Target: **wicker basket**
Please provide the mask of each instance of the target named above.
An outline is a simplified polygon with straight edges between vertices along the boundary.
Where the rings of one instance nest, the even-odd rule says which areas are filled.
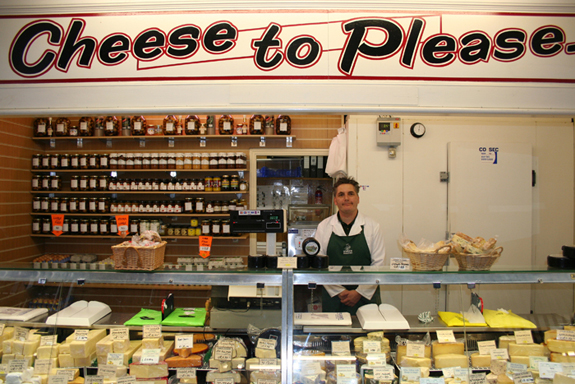
[[[120,245],[112,246],[114,265],[114,269],[129,270],[154,270],[161,266],[164,262],[165,249],[167,242],[163,241],[159,244],[151,247],[135,246],[122,246]]]
[[[441,270],[449,257],[451,249],[451,245],[445,245],[437,250],[437,252],[426,253],[422,252],[414,252],[404,249],[405,253],[406,253],[410,260],[413,271],[434,271]],[[440,250],[445,250],[446,249],[449,251],[445,253],[439,253]]]
[[[485,254],[474,254],[452,253],[456,260],[459,266],[459,271],[485,271],[490,269],[493,264],[497,261],[503,251],[503,247],[498,247]]]

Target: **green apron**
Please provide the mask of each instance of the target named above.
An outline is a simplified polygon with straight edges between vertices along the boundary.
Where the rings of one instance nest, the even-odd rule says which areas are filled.
[[[338,236],[332,233],[328,243],[327,252],[330,265],[367,266],[371,265],[371,255],[362,225],[362,230],[359,234],[352,236]],[[371,303],[381,304],[379,286],[370,300],[362,296],[356,305],[352,307],[342,304],[338,296],[331,297],[324,288],[322,295],[322,310],[325,312],[348,312],[354,316],[358,308],[364,305]],[[348,290],[355,290],[357,285],[343,286]]]

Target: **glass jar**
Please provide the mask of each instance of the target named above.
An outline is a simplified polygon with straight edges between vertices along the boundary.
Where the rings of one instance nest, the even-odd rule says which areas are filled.
[[[100,219],[99,226],[99,231],[101,235],[106,235],[110,233],[110,228],[109,230],[110,224],[110,220],[108,219]]]
[[[74,154],[70,155],[70,168],[75,169],[79,169],[80,167],[80,155],[78,154]]]
[[[44,234],[50,234],[52,229],[51,224],[51,219],[49,218],[43,218],[42,221],[42,231],[40,231]]]
[[[196,179],[197,181],[197,191],[205,191],[205,184],[203,179]]]
[[[188,135],[196,135],[199,133],[200,121],[199,117],[196,115],[189,115],[185,118],[184,122],[185,126],[185,134]]]
[[[247,201],[246,199],[240,199],[237,204],[236,209],[237,210],[248,210],[248,206]]]
[[[50,212],[58,212],[60,207],[59,202],[60,199],[57,197],[54,197],[50,198]]]
[[[93,175],[89,177],[88,191],[89,190],[94,191],[98,189],[98,184],[99,182],[98,177],[97,175]]]
[[[222,212],[222,201],[214,201],[213,204],[213,213],[216,214],[221,214]]]
[[[136,179],[130,179],[129,182],[128,190],[133,191],[137,191],[138,189],[138,180]]]
[[[264,117],[261,115],[252,115],[250,119],[249,126],[249,131],[251,135],[261,135],[264,133],[265,121]]]
[[[99,161],[98,168],[103,169],[108,169],[109,167],[109,154],[103,154],[99,155]]]
[[[48,129],[50,122],[48,118],[38,118],[36,119],[35,119],[33,124],[34,128],[34,136],[39,137],[44,137],[48,135]]]
[[[78,212],[83,213],[87,213],[88,211],[88,198],[84,198],[86,197],[82,198],[79,198],[78,201]]]
[[[41,180],[42,176],[40,175],[33,175],[31,181],[31,187],[33,191],[37,191],[41,189]]]
[[[141,136],[145,135],[146,130],[147,126],[145,117],[143,116],[133,116],[131,120],[131,134],[134,136]]]
[[[185,169],[192,169],[193,158],[193,154],[191,153],[186,153],[184,154],[183,167]]]
[[[184,154],[182,153],[176,153],[175,156],[175,169],[184,169]]]
[[[40,169],[42,164],[42,159],[43,155],[41,154],[34,154],[32,157],[32,169]]]
[[[226,169],[227,167],[227,154],[224,152],[222,152],[218,154],[218,169]]]
[[[44,213],[48,213],[50,210],[50,199],[47,197],[43,197],[41,198],[40,207],[40,212]]]
[[[71,219],[70,222],[70,232],[72,235],[76,235],[79,234],[80,226],[80,220],[78,219]]]
[[[51,155],[47,154],[43,156],[42,155],[41,168],[44,169],[48,169],[50,168],[51,160],[50,156]]]
[[[98,199],[98,207],[97,209],[99,213],[105,213],[109,212],[109,199],[105,197],[102,197]]]
[[[91,169],[99,169],[99,163],[100,165],[99,159],[99,155],[97,154],[90,154],[88,157],[88,168]]]
[[[88,169],[89,165],[89,159],[90,155],[88,154],[82,154],[80,155],[79,156],[79,168],[82,169]]]
[[[210,214],[214,213],[214,202],[212,201],[207,201],[205,204],[205,212],[206,214]]]
[[[231,232],[230,219],[222,219],[221,222],[221,235],[224,236],[231,236]]]
[[[158,179],[154,179],[153,181],[152,179],[152,191],[159,191],[160,189],[160,182],[162,182]]]
[[[230,181],[230,176],[228,175],[222,175],[221,180],[221,191],[229,191],[231,190]]]
[[[51,182],[51,176],[47,175],[42,175],[44,176],[40,176],[40,185],[41,190],[50,190]]]
[[[62,231],[64,233],[69,233],[70,231],[70,222],[71,220],[67,218],[65,218],[63,222]]]
[[[130,228],[129,232],[132,233],[138,233],[139,227],[139,221],[134,219],[135,220],[130,220]]]
[[[243,152],[236,152],[236,168],[241,169],[245,169],[247,166],[247,157],[245,153]]]
[[[210,163],[209,164],[209,169],[218,169],[219,165],[219,158],[218,153],[213,152],[209,154]]]
[[[231,135],[233,132],[234,124],[234,120],[232,116],[230,115],[223,115],[219,118],[218,122],[219,134],[222,135]]]
[[[291,118],[287,115],[279,115],[276,120],[275,123],[275,134],[278,135],[291,135]]]
[[[247,192],[248,188],[248,184],[246,180],[240,180],[239,187],[239,191],[243,192]]]
[[[148,220],[140,220],[139,225],[139,233],[141,234],[145,232],[150,230],[150,221]]]
[[[71,137],[75,137],[79,136],[79,131],[78,126],[71,125],[69,129],[69,136]]]
[[[211,220],[211,232],[212,236],[220,236],[221,234],[221,221],[218,219],[215,219]]]
[[[176,133],[177,126],[178,122],[178,120],[175,115],[168,115],[163,119],[162,131],[164,135],[169,135],[167,136],[175,135]]]
[[[69,119],[65,117],[61,117],[56,120],[55,127],[55,136],[68,136],[69,134],[70,121]]]
[[[194,212],[197,213],[205,213],[205,200],[203,197],[199,197],[195,199],[195,205]]]
[[[62,186],[62,184],[61,177],[56,175],[50,177],[50,190],[55,191],[60,191]]]
[[[221,213],[224,214],[228,214],[229,212],[229,202],[225,201],[222,202]]]
[[[134,155],[133,164],[133,168],[136,169],[142,169],[143,167],[143,154],[141,153],[135,153]]]
[[[226,161],[227,159],[226,168],[231,169],[235,169],[236,167],[236,154],[233,152],[228,152],[226,155]]]
[[[98,235],[99,233],[99,220],[97,219],[90,219],[89,228],[89,234],[92,235]]]
[[[68,154],[62,154],[60,158],[60,168],[62,169],[66,169],[70,168],[70,155]]]
[[[110,234],[114,234],[118,233],[118,230],[117,223],[115,219],[111,219],[110,222]]]
[[[192,153],[192,169],[201,169],[201,153],[195,152],[196,153]]]
[[[69,200],[68,205],[68,209],[70,213],[73,213],[78,212],[78,198],[72,197],[70,197]]]
[[[60,199],[59,208],[59,212],[65,213],[69,211],[69,198],[65,197],[63,197]]]
[[[221,190],[222,182],[221,177],[217,176],[214,176],[212,180],[212,191],[215,192],[220,192]]]
[[[159,153],[153,153],[151,154],[150,163],[150,169],[159,169]]]
[[[169,153],[167,157],[167,169],[176,169],[176,154],[174,153]]]
[[[117,167],[119,169],[126,169],[126,154],[124,153],[120,153],[118,154]]]
[[[202,153],[201,156],[201,169],[210,169],[210,154],[208,153]]]
[[[93,136],[94,134],[94,120],[90,117],[81,117],[79,120],[79,136]]]
[[[118,136],[119,134],[119,121],[116,116],[107,116],[104,122],[104,132],[105,136]]]
[[[184,205],[184,212],[187,213],[194,213],[194,199],[192,198],[185,198]]]
[[[205,219],[201,221],[201,234],[204,236],[210,236],[211,234],[211,224],[210,220],[207,220]]]
[[[92,198],[88,198],[88,212],[91,213],[97,213],[98,203],[98,198],[94,197],[90,197]]]
[[[36,217],[32,219],[32,233],[35,234],[39,234],[42,232],[41,223],[41,219],[37,217]]]
[[[71,190],[73,185],[77,182],[78,183],[78,187],[72,190],[86,191],[88,190],[89,182],[89,176],[87,175],[82,175],[80,176],[73,176],[71,182]],[[76,179],[77,178],[80,180],[76,181]]]
[[[60,155],[58,154],[51,154],[50,157],[50,169],[58,169],[60,166]]]
[[[204,184],[203,184],[205,193],[206,192],[213,192],[213,178],[210,176],[206,176],[204,179]]]
[[[151,169],[151,154],[149,153],[146,153],[142,154],[142,169]]]
[[[41,206],[41,197],[37,196],[34,196],[32,200],[32,212],[40,212]]]
[[[159,156],[159,169],[168,169],[168,154],[166,153],[160,153]]]
[[[126,159],[125,165],[125,169],[134,169],[134,154],[132,153],[128,153],[126,154],[125,155],[125,161]]]
[[[239,176],[237,175],[232,175],[230,179],[230,190],[233,191],[239,191]]]

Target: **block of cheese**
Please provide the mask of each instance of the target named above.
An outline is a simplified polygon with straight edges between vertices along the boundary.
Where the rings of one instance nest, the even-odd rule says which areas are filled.
[[[499,359],[494,359],[492,360],[491,361],[490,368],[491,372],[497,375],[504,373],[507,371],[507,360]]]
[[[32,367],[34,363],[35,359],[35,356],[28,356],[17,354],[15,355],[14,355],[16,360],[21,360],[26,359],[28,363],[28,367]]]
[[[10,339],[6,340],[3,340],[2,343],[2,349],[4,353],[12,353],[12,346],[14,339]]]
[[[12,339],[14,338],[14,327],[5,327],[3,332],[1,336],[0,334],[0,341],[2,341]]]
[[[496,374],[490,372],[490,373],[486,375],[486,378],[487,384],[497,384],[497,375],[494,375]]]
[[[166,358],[172,355],[174,344],[174,340],[165,340],[162,348],[159,348],[160,349],[159,361],[165,361]],[[138,350],[136,350],[132,357],[132,362],[138,362],[139,364],[144,349],[150,349],[148,348],[144,348],[143,343],[142,344]],[[158,349],[158,348],[154,348],[154,349]]]
[[[114,340],[113,343],[113,349],[114,353],[119,353],[126,352],[130,347],[130,340],[128,339],[123,339],[119,340]]]
[[[234,383],[240,383],[242,378],[241,374],[238,372],[231,372],[221,373],[213,371],[208,371],[206,377],[206,381],[209,382],[215,382],[216,380],[220,381],[221,380],[228,380],[232,379]]]
[[[575,363],[575,356],[569,356],[568,354],[558,353],[554,353],[554,352],[550,354],[550,360],[551,362],[562,363]],[[4,360],[5,359],[1,360],[4,361]]]
[[[69,342],[66,340],[65,342],[60,344],[59,347],[59,354],[70,354],[70,342]]]
[[[564,328],[564,330],[575,330],[575,325],[565,325]]]
[[[36,357],[39,359],[43,359],[56,358],[58,357],[59,349],[59,344],[54,344],[56,345],[49,345],[39,346],[36,351]]]
[[[94,350],[90,356],[85,358],[74,358],[74,366],[77,367],[90,367],[96,359],[97,355],[95,349]]]
[[[514,382],[513,380],[509,378],[506,374],[499,374],[498,377],[498,384],[513,384]]]
[[[426,367],[431,368],[431,362],[432,364],[431,358],[424,357],[418,358],[420,357],[410,357],[404,356],[400,362],[399,360],[399,365],[402,367]]]
[[[164,377],[166,378],[162,378],[144,379],[136,380],[137,384],[139,382],[145,382],[145,384],[167,384],[168,382],[168,377]]]
[[[59,354],[58,357],[58,366],[62,368],[75,367],[75,365],[74,358],[69,354]]]
[[[107,336],[103,338],[96,343],[96,352],[98,356],[103,356],[101,355],[107,356],[108,353],[113,353],[113,342],[111,338],[111,335],[107,335]]]
[[[145,349],[161,349],[163,346],[164,342],[164,338],[162,335],[161,337],[153,338],[146,338],[142,339],[142,348]]]
[[[130,340],[130,346],[128,350],[122,353],[123,357],[123,365],[128,366],[131,358],[135,363],[134,356],[137,351],[141,349],[142,344],[141,340]],[[97,355],[98,365],[107,365],[108,353],[101,355]],[[139,357],[137,361],[139,363]],[[140,354],[141,357],[141,351]]]
[[[169,368],[197,367],[201,367],[203,363],[201,355],[191,355],[187,357],[178,356],[174,356],[170,357],[165,360]]]
[[[549,330],[544,332],[544,343],[548,343],[546,342],[550,339],[556,339],[557,337],[557,330]]]
[[[505,349],[507,349],[510,342],[511,343],[515,343],[515,336],[513,335],[502,335],[504,336],[500,336],[499,339],[498,348]]]
[[[460,355],[464,354],[464,342],[444,343],[440,343],[435,340],[432,344],[432,354],[434,358],[437,356],[447,354],[456,354]]]
[[[491,355],[481,355],[478,353],[473,353],[471,356],[471,361],[472,367],[489,367],[491,363]]]
[[[13,340],[11,352],[15,354],[26,355],[33,355],[36,351],[40,344],[40,338],[34,338],[23,341],[17,340]]]
[[[199,343],[194,343],[192,348],[174,348],[173,352],[177,355],[183,357],[187,357],[193,354],[198,354],[206,352],[209,348],[207,344]]]
[[[381,343],[381,351],[383,352],[390,349],[389,339],[385,338],[378,339],[372,338],[370,339],[368,333],[368,337],[363,337],[365,336],[358,337],[353,340],[354,344],[354,350],[357,352],[363,352],[363,342],[366,341],[380,341]]]
[[[88,332],[87,341],[81,341],[75,340],[70,342],[70,355],[75,358],[85,358],[89,357],[96,352],[96,343],[106,337],[107,331],[106,329],[93,329]]]
[[[553,384],[553,380],[551,379],[549,379],[535,378],[535,384]]]
[[[553,384],[575,384],[575,378],[568,376],[568,375],[561,372],[556,372],[553,379]]]
[[[142,379],[149,378],[159,378],[168,376],[168,364],[165,362],[161,362],[156,364],[146,364],[134,363],[130,364],[130,375],[136,376],[137,379],[142,378]]]
[[[550,339],[548,340],[547,341],[547,345],[548,349],[552,352],[561,353],[575,352],[575,342],[573,341],[561,340],[554,339]]]
[[[397,355],[396,357],[397,361],[401,361],[401,359],[405,356],[407,356],[407,346],[405,345],[398,345],[397,348]],[[422,357],[426,357],[431,358],[431,347],[430,345],[426,345],[424,351],[424,356]],[[422,356],[417,356],[420,357]]]
[[[469,365],[469,359],[466,355],[458,354],[442,354],[434,357],[435,367],[438,369],[453,367],[458,367],[467,368]]]
[[[510,356],[510,360],[512,363],[516,363],[523,364],[527,365],[528,368],[530,364],[530,356]]]
[[[517,344],[513,342],[508,344],[509,356],[545,356],[545,346],[541,344]]]

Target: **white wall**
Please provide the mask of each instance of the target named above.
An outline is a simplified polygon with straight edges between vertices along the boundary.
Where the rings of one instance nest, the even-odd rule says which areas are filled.
[[[375,142],[375,115],[352,115],[349,121],[349,171],[366,189],[360,193],[360,208],[380,222],[386,243],[387,257],[400,257],[401,252],[396,240],[404,232],[416,242],[423,238],[435,241],[444,240],[447,226],[447,184],[439,181],[439,173],[447,169],[447,143],[451,141],[476,141],[488,138],[502,142],[524,142],[533,146],[533,166],[537,173],[537,185],[533,189],[533,228],[532,255],[522,255],[524,264],[545,268],[547,255],[561,252],[561,245],[573,243],[574,223],[574,208],[573,123],[567,118],[545,118],[498,116],[481,116],[395,115],[402,117],[403,127],[402,144],[397,148],[397,158],[389,158],[386,147],[378,147]],[[548,285],[543,287],[479,286],[478,292],[488,297],[499,295],[507,290],[520,290],[520,295],[525,295],[524,303],[512,309],[519,312],[554,313],[570,314],[573,310],[573,286]],[[383,299],[400,307],[404,314],[417,314],[425,310],[434,311],[438,294],[430,287],[405,286],[401,287],[384,287]],[[457,287],[449,291],[448,309],[457,311],[461,300],[467,304],[467,290]],[[416,121],[424,123],[428,131],[420,140],[409,135],[409,127]],[[445,305],[443,288],[439,297],[441,309]]]

